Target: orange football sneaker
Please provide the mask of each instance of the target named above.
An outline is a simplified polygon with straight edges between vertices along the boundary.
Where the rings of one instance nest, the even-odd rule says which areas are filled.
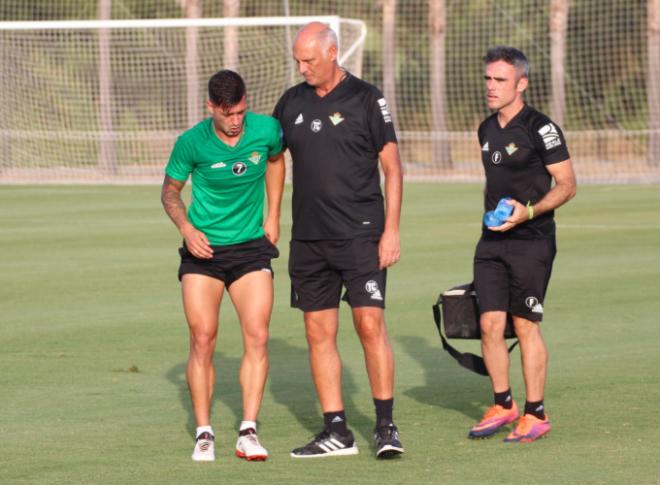
[[[524,414],[520,419],[516,427],[504,440],[506,442],[531,442],[547,434],[551,429],[551,425],[546,414],[543,420],[531,414]]]
[[[487,409],[481,421],[471,428],[468,436],[471,438],[485,438],[490,436],[497,432],[497,430],[504,426],[513,422],[519,417],[519,412],[517,404],[514,401],[511,409],[507,409],[500,405],[494,405]]]

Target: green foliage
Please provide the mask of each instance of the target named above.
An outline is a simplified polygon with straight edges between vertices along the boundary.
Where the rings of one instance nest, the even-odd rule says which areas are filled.
[[[572,5],[568,36],[569,54],[567,58],[567,104],[579,107],[571,113],[568,128],[577,129],[584,127],[591,129],[643,127],[645,123],[646,96],[645,91],[646,13],[646,0],[611,0],[596,2],[583,0]]]
[[[615,128],[640,129],[646,128],[646,0],[573,0],[571,4],[567,36],[566,75],[567,111],[565,129],[581,130]],[[514,45],[524,51],[531,60],[532,72],[527,100],[541,110],[548,110],[551,94],[551,77],[549,33],[548,25],[550,0],[444,0],[446,11],[446,77],[447,121],[451,130],[472,130],[487,112],[483,99],[481,58],[488,47],[498,44]],[[431,124],[429,65],[428,0],[406,0],[397,3],[397,42],[396,55],[398,117],[407,130],[428,130]],[[369,37],[365,46],[363,78],[382,87],[383,77],[382,26],[381,2],[373,0],[334,0],[322,1],[288,0],[291,15],[335,14],[345,17],[363,19],[368,25]],[[40,20],[96,18],[97,2],[81,0],[11,0],[0,4],[0,20]],[[112,0],[113,18],[157,18],[180,17],[185,13],[176,0]],[[241,16],[284,15],[285,0],[241,1]],[[223,16],[221,0],[202,0],[203,16]],[[153,109],[155,103],[145,100]]]

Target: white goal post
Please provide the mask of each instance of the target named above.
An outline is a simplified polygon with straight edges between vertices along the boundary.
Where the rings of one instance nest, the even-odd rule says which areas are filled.
[[[292,39],[299,27],[311,21],[325,22],[337,33],[340,43],[339,63],[357,75],[361,75],[362,53],[366,32],[365,22],[334,16],[306,16],[302,17],[261,17],[25,22],[0,22],[0,142],[0,183],[51,182],[139,183],[158,181],[176,135],[205,117],[206,85],[209,77],[220,68],[232,68],[246,80],[250,110],[270,114],[278,98],[286,88],[301,80],[291,56]]]

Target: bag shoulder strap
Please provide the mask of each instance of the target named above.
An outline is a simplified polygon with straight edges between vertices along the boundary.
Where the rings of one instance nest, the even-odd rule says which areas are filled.
[[[441,314],[439,306],[441,303],[441,296],[433,308],[434,319],[442,342],[443,349],[447,352],[463,367],[480,375],[487,376],[489,375],[482,357],[472,353],[468,352],[461,353],[449,343],[443,334],[441,327]],[[508,352],[511,353],[518,343],[518,339],[508,348]]]

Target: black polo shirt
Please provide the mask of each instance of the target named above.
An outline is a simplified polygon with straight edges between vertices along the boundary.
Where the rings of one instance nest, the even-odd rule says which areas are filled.
[[[485,211],[493,210],[501,198],[509,196],[524,204],[534,204],[544,197],[551,189],[552,177],[545,166],[568,160],[570,156],[561,129],[544,114],[525,104],[519,113],[503,128],[499,125],[496,113],[484,120],[478,130],[478,135],[486,178]],[[554,211],[549,211],[504,233],[494,232],[483,226],[483,236],[490,239],[509,238],[530,239],[555,237]]]
[[[293,196],[292,207],[293,217],[292,238],[300,240],[349,239],[368,236],[379,236],[384,231],[384,210],[378,165],[379,153],[387,142],[397,142],[390,113],[383,95],[376,87],[347,73],[346,77],[330,92],[323,97],[318,96],[313,87],[304,82],[287,90],[277,103],[273,115],[281,123],[285,148],[289,149],[293,163]]]

